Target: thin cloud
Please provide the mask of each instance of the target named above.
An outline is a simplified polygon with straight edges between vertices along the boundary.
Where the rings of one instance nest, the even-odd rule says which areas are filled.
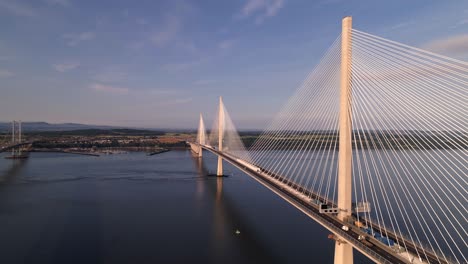
[[[167,101],[163,103],[162,104],[166,106],[176,105],[185,104],[189,103],[189,102],[193,101],[193,98],[189,97],[191,98],[181,98],[173,100]]]
[[[83,32],[81,33],[76,33],[78,34],[71,33],[65,34],[62,36],[66,41],[67,39],[67,45],[71,46],[75,46],[81,42],[90,40],[95,38],[95,34],[92,32]]]
[[[164,69],[170,71],[181,71],[191,69],[204,63],[209,59],[207,58],[201,58],[201,59],[193,61],[178,63],[170,63],[163,66]]]
[[[134,51],[138,51],[144,48],[146,44],[144,43],[146,42],[140,41],[134,41],[125,46],[129,49]]]
[[[318,6],[332,5],[335,4],[342,2],[342,0],[325,0],[318,2],[317,5]]]
[[[403,22],[390,27],[391,30],[401,29],[404,28],[408,28],[406,27],[410,26],[416,22],[412,21],[405,21],[407,22]]]
[[[154,89],[147,92],[152,95],[159,95],[157,96],[164,95],[170,95],[179,93],[178,91],[169,89]]]
[[[244,6],[242,9],[242,15],[246,17],[250,15],[255,11],[263,9],[266,4],[266,0],[249,0]]]
[[[4,69],[0,69],[0,77],[5,78],[14,76],[14,73],[8,70]]]
[[[457,26],[461,26],[467,24],[468,24],[468,19],[464,19],[460,20],[457,24]]]
[[[246,4],[243,6],[240,15],[236,16],[240,18],[245,18],[250,17],[255,15],[255,24],[261,24],[267,18],[276,16],[281,8],[284,6],[284,0],[248,0]]]
[[[468,55],[468,34],[461,34],[463,35],[458,35],[442,39],[435,40],[424,45],[423,48],[439,53],[449,54],[454,55],[464,55],[462,56]]]
[[[195,85],[206,85],[215,83],[218,81],[211,79],[203,79],[195,81],[192,83]]]
[[[142,18],[137,18],[135,22],[139,25],[145,25],[149,24],[149,23],[148,19]]]
[[[68,0],[45,0],[46,3],[52,5],[58,5],[63,6],[65,7],[70,5],[72,3]]]
[[[156,32],[152,34],[150,38],[154,45],[158,46],[156,47],[161,47],[165,46],[176,37],[182,26],[182,23],[180,18],[176,16],[171,15],[166,18],[165,24],[163,28]]]
[[[192,54],[199,54],[200,52],[199,50],[193,41],[181,41],[177,42],[176,46],[183,51],[188,52]]]
[[[124,71],[117,66],[113,66],[107,68],[93,76],[93,79],[99,82],[108,83],[112,83],[119,82],[124,80],[128,77],[128,73]]]
[[[109,93],[116,94],[124,95],[129,93],[129,89],[127,88],[113,86],[96,83],[91,85],[90,84],[90,88],[96,91],[101,92],[105,92]]]
[[[233,40],[225,40],[221,41],[218,45],[218,47],[222,50],[226,50],[231,49],[234,45],[235,41]]]
[[[37,14],[36,10],[31,7],[16,1],[8,0],[0,0],[0,8],[2,8],[14,15],[28,17],[33,17],[37,16]]]
[[[78,63],[63,63],[59,64],[54,64],[53,67],[56,71],[62,72],[66,72],[74,69],[80,66],[80,64]]]

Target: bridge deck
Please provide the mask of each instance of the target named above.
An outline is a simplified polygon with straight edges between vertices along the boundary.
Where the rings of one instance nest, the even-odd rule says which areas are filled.
[[[373,238],[370,238],[372,243],[371,246],[365,244],[357,238],[364,233],[359,228],[340,221],[332,215],[319,213],[318,206],[311,203],[299,193],[304,193],[309,197],[314,197],[324,202],[325,199],[316,194],[312,193],[293,183],[288,181],[282,177],[273,173],[263,170],[259,172],[240,162],[234,157],[221,152],[209,146],[202,146],[202,148],[222,157],[224,159],[249,175],[300,210],[315,220],[330,231],[339,236],[348,243],[352,244],[354,248],[367,256],[374,261],[381,263],[407,263],[407,260],[395,254],[393,249],[379,242]],[[415,245],[410,241],[405,240],[407,250],[416,255],[416,251],[422,252],[421,248]],[[430,263],[445,263],[435,255],[426,253]],[[395,240],[397,236],[388,231],[388,237]],[[341,228],[344,224],[350,227],[349,231],[345,231]],[[371,226],[376,229],[381,228],[373,223]],[[401,241],[403,239],[397,238]]]
[[[16,148],[22,146],[31,144],[31,142],[21,142],[23,143],[14,144],[5,146],[1,146],[0,149],[0,153],[11,150],[11,149]]]

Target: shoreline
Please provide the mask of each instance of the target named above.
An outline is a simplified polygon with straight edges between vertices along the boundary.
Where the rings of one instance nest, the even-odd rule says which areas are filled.
[[[131,147],[125,148],[114,148],[92,149],[64,149],[56,148],[52,149],[42,148],[33,148],[27,152],[50,153],[62,153],[80,155],[94,156],[98,157],[102,155],[110,155],[125,154],[131,152],[140,152],[145,153],[149,156],[151,156],[175,150],[187,150],[187,148],[185,147],[161,148],[160,149],[148,148]]]

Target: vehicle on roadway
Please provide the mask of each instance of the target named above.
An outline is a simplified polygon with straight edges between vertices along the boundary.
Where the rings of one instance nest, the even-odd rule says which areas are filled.
[[[367,246],[370,247],[375,246],[372,243],[367,240],[365,236],[361,235],[359,235],[358,240],[360,241]]]

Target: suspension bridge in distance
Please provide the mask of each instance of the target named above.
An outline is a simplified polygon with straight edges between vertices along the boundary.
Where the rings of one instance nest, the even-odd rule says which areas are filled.
[[[331,232],[329,238],[335,241],[334,264],[353,263],[353,250],[357,250],[376,263],[467,263],[468,248],[467,241],[467,188],[468,110],[468,63],[376,36],[352,28],[352,17],[345,17],[342,22],[342,31],[318,64],[264,132],[246,149],[220,97],[217,116],[208,136],[201,114],[196,142],[188,142],[193,153],[202,159],[204,149],[218,157],[217,176],[223,176],[223,161],[228,162],[253,178]]]
[[[12,135],[11,142],[3,146],[0,146],[0,153],[8,151],[11,151],[11,156],[7,156],[6,158],[11,159],[23,159],[28,158],[29,154],[29,153],[25,151],[25,147],[29,146],[34,142],[27,141],[23,141],[22,134],[22,130],[21,121],[12,121],[12,125],[11,129]]]

